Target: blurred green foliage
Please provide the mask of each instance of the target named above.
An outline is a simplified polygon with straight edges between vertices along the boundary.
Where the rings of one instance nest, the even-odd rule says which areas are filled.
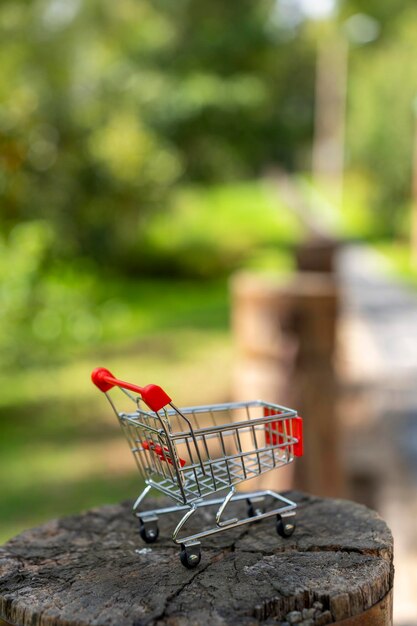
[[[417,119],[417,39],[415,35],[415,27],[417,20],[417,6],[413,0],[349,0],[340,3],[339,24],[340,32],[346,32],[346,20],[353,15],[368,16],[374,19],[378,30],[376,39],[363,45],[350,41],[347,95],[347,195],[358,198],[362,194],[362,210],[366,215],[366,235],[373,238],[402,237],[406,234],[405,225],[408,221],[412,188],[411,178]]]
[[[150,264],[147,269],[149,274],[161,272],[168,266],[175,275],[207,279],[213,276],[220,276],[240,267],[256,262],[259,254],[264,255],[282,250],[289,252],[301,236],[302,230],[298,220],[281,201],[276,188],[268,183],[247,182],[242,183],[215,185],[205,188],[197,186],[180,189],[173,197],[172,210],[167,214],[159,214],[149,221],[144,241],[146,261]],[[274,264],[277,271],[282,267],[278,259]]]
[[[29,221],[16,225],[0,243],[0,268],[2,275],[0,294],[3,305],[0,310],[0,365],[27,367],[42,363],[58,363],[79,357],[89,350],[152,334],[156,329],[175,328],[176,319],[196,328],[212,328],[221,320],[225,326],[227,321],[227,299],[226,274],[230,269],[260,262],[259,254],[278,270],[287,264],[291,247],[300,236],[300,226],[295,217],[282,206],[273,187],[260,183],[247,183],[178,189],[173,196],[173,210],[168,216],[160,213],[150,216],[142,244],[144,276],[135,279],[112,272],[102,273],[87,258],[52,259],[50,250],[53,231],[46,221]],[[159,270],[163,273],[167,266],[172,268],[172,273],[181,278],[155,277]],[[253,220],[253,206],[256,206],[257,220]],[[196,278],[205,279],[202,284]]]
[[[247,0],[238,5],[191,0],[147,2],[121,1],[37,0],[23,5],[7,0],[0,5],[1,64],[0,91],[0,119],[2,211],[1,226],[6,232],[21,220],[47,219],[54,233],[50,244],[55,258],[87,257],[99,265],[134,273],[142,269],[147,260],[141,244],[150,214],[171,209],[171,188],[179,179],[214,181],[253,175],[274,160],[295,164],[312,131],[313,58],[309,39],[283,43],[281,30],[271,19],[274,3],[270,1],[255,5]],[[239,28],[229,27],[239,21]]]
[[[179,182],[214,182],[255,176],[273,162],[291,169],[308,167],[313,124],[315,47],[320,31],[300,14],[300,2],[267,0],[257,3],[244,0],[238,4],[201,0],[155,1],[111,0],[32,0],[29,4],[5,0],[0,5],[0,67],[0,158],[1,230],[6,234],[20,221],[47,221],[51,230],[49,245],[50,258],[87,258],[96,265],[134,274],[156,268],[146,236],[149,216],[161,212],[170,215],[174,212],[172,189]],[[344,1],[333,24],[344,37],[346,19],[359,12],[369,14],[377,23],[380,35],[368,45],[351,44],[348,101],[348,167],[371,179],[372,189],[369,199],[376,213],[375,229],[383,234],[394,234],[409,199],[414,123],[413,103],[416,95],[416,39],[414,31],[417,10],[412,0]],[[181,271],[181,263],[164,265],[162,256],[158,264],[158,272]],[[224,259],[213,262],[213,268],[228,265]]]
[[[349,155],[348,166],[357,171],[361,178],[367,177],[367,194],[364,199],[373,214],[372,225],[373,237],[401,236],[404,220],[409,210],[411,191],[411,177],[416,126],[417,72],[417,39],[415,35],[415,25],[417,21],[417,8],[415,3],[402,1],[404,11],[399,11],[398,4],[388,20],[385,11],[389,2],[379,3],[375,10],[383,25],[379,39],[371,45],[352,49],[348,102],[348,139]]]
[[[0,80],[0,125],[2,149],[2,225],[6,232],[21,220],[46,219],[52,228],[51,250],[55,258],[70,258],[84,256],[99,264],[126,266],[139,257],[138,238],[140,225],[147,213],[166,203],[168,191],[181,172],[181,158],[173,144],[156,133],[140,113],[143,90],[134,69],[135,47],[142,43],[145,55],[150,44],[148,33],[158,29],[159,13],[146,6],[135,8],[135,4],[125,0],[117,4],[96,2],[82,4],[76,0],[40,0],[27,4],[5,2],[0,6],[2,76]]]
[[[125,328],[127,337],[146,306],[141,300],[134,315],[128,312],[132,302],[126,295],[138,277],[181,278],[215,281],[240,266],[288,265],[288,249],[301,236],[300,227],[277,196],[264,185],[238,181],[256,177],[273,163],[292,169],[307,169],[313,129],[316,43],[323,33],[322,27],[308,20],[296,0],[229,3],[201,0],[140,0],[88,0],[34,0],[24,4],[6,0],[0,4],[0,179],[1,211],[0,220],[1,312],[0,346],[3,364],[29,365],[47,359],[57,360],[66,353],[74,355]],[[345,38],[347,20],[359,12],[366,13],[377,23],[379,35],[366,45],[350,43],[347,121],[348,193],[342,221],[345,233],[373,238],[407,232],[415,112],[416,39],[414,33],[417,9],[411,0],[345,1],[329,25]],[[102,312],[113,305],[113,327]],[[51,356],[51,346],[60,346]]]

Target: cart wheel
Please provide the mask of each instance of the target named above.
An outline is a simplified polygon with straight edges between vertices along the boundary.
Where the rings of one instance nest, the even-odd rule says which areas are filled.
[[[282,518],[281,516],[277,516],[277,520],[276,527],[277,532],[281,537],[286,538],[291,537],[294,532],[296,526],[294,521],[290,518]]]
[[[262,514],[263,512],[262,508],[259,507],[255,508],[255,507],[251,500],[248,497],[247,502],[248,506],[247,507],[247,516],[250,517],[257,517],[257,516]]]
[[[188,546],[181,544],[180,557],[181,562],[184,567],[191,569],[197,567],[201,560],[201,553],[200,544],[196,544]]]
[[[139,528],[139,532],[141,537],[145,542],[149,544],[154,543],[158,539],[159,533],[159,529],[156,521],[149,522],[145,522],[139,517],[140,523]]]

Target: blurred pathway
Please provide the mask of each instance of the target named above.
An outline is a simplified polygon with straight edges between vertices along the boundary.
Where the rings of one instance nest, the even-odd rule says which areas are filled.
[[[394,626],[417,626],[417,293],[390,276],[389,265],[384,257],[366,246],[348,245],[340,252],[338,272],[342,289],[342,305],[340,331],[341,374],[347,385],[347,398],[343,400],[344,443],[345,461],[349,467],[356,498],[377,509],[393,531],[395,552]],[[329,206],[311,189],[306,190],[285,172],[273,172],[272,177],[276,182],[281,197],[299,218],[307,233],[314,235],[330,235],[337,231],[334,208]]]
[[[390,277],[386,260],[377,253],[365,247],[348,246],[340,253],[339,266],[343,295],[343,314],[345,334],[344,349],[350,369],[354,374],[354,389],[367,395],[365,424],[356,428],[351,454],[347,456],[371,468],[378,479],[376,506],[394,533],[396,561],[394,624],[398,626],[417,626],[417,366],[417,293]]]
[[[416,375],[417,371],[417,293],[389,276],[389,268],[384,257],[367,248],[356,246],[349,246],[340,254],[340,272],[345,293],[345,305],[348,310],[361,318],[368,328],[380,358],[381,374],[390,375],[394,383],[404,376]]]

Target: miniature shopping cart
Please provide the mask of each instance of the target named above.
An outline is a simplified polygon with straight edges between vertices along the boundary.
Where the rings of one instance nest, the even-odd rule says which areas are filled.
[[[116,379],[107,369],[99,368],[92,372],[92,381],[107,397],[117,416],[131,448],[137,465],[146,485],[134,504],[133,509],[140,521],[140,535],[146,543],[154,543],[159,535],[158,516],[174,512],[185,512],[173,533],[173,541],[180,545],[180,560],[188,569],[197,566],[201,559],[200,539],[228,529],[273,516],[277,517],[277,532],[283,537],[290,537],[295,529],[294,519],[296,504],[284,496],[269,490],[248,493],[235,491],[235,485],[287,464],[303,454],[302,419],[293,410],[273,404],[260,401],[220,404],[178,409],[163,389],[155,385],[141,387]],[[199,508],[214,505],[218,507],[214,527],[186,536],[181,533],[185,524]],[[139,511],[139,507],[152,487],[173,498],[175,505],[157,510]],[[225,510],[230,500],[237,501],[246,500],[248,514],[241,518],[223,519]],[[134,403],[134,410],[122,413],[116,409],[113,394],[108,393],[116,386]],[[264,511],[259,505],[270,497],[275,503],[273,510]],[[211,494],[227,491],[223,498],[208,498]]]

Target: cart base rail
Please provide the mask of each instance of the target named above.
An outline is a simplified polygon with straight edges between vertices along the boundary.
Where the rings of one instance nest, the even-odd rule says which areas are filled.
[[[295,524],[292,519],[296,512],[297,504],[284,496],[272,490],[261,490],[250,492],[236,492],[233,487],[224,498],[202,499],[187,505],[177,505],[138,512],[139,506],[152,488],[150,483],[144,489],[134,504],[133,509],[140,522],[140,534],[147,543],[153,543],[159,535],[158,524],[158,517],[164,515],[176,512],[185,512],[175,529],[172,536],[173,541],[181,546],[181,561],[187,568],[195,567],[201,560],[200,540],[204,538],[226,530],[275,516],[277,520],[277,532],[283,537],[291,536],[295,528]],[[217,505],[218,509],[215,518],[215,526],[187,536],[180,536],[181,530],[198,509]],[[244,501],[245,499],[248,505],[248,516],[240,518],[222,519],[223,513],[230,502]],[[280,506],[275,506],[270,510],[264,512],[254,507],[269,497],[273,499]]]

